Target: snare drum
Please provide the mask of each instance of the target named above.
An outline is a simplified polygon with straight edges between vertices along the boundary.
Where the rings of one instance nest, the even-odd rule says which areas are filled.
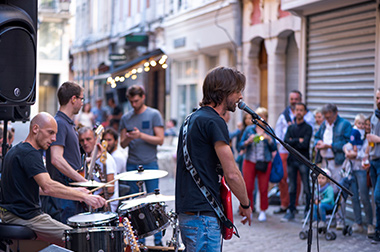
[[[128,203],[124,203],[119,207],[118,211],[121,217],[127,217],[131,224],[133,229],[137,234],[137,238],[140,239],[154,234],[164,229],[169,225],[169,221],[167,216],[165,212],[164,205],[160,203],[150,203],[142,204],[132,207]]]
[[[115,213],[109,212],[99,213],[101,212],[97,213],[85,212],[87,213],[83,213],[75,215],[69,218],[68,219],[67,224],[75,228],[85,227],[106,226],[118,226],[118,215]]]
[[[123,252],[125,247],[124,238],[124,227],[92,227],[90,228],[80,228],[68,230],[65,230],[64,236],[65,240],[65,247],[73,251],[82,252],[106,252],[110,251],[115,252]]]

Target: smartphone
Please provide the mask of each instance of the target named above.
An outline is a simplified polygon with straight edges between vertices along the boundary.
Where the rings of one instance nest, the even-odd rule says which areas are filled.
[[[131,132],[135,130],[127,130],[127,132]]]

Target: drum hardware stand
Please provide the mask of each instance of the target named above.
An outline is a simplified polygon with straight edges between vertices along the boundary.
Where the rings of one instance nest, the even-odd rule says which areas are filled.
[[[143,190],[142,186],[143,186],[144,181],[137,181],[136,183],[139,189],[139,192],[142,192]],[[139,165],[138,168],[138,172],[141,173],[139,172],[144,172],[144,170],[143,165]]]
[[[173,234],[171,240],[167,242],[169,247],[174,247],[175,251],[176,252],[178,252],[179,246],[180,248],[179,239],[179,228],[178,219],[178,215],[172,210],[166,215],[168,216],[171,223],[171,225],[173,229]]]

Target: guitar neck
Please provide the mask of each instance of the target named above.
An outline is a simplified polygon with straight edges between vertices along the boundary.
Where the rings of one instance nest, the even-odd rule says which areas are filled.
[[[133,252],[140,252],[140,250],[135,237],[130,223],[128,218],[126,216],[124,219],[124,225],[126,225],[127,234],[128,242],[130,247]]]
[[[97,137],[96,144],[92,153],[90,164],[90,166],[88,170],[88,178],[89,180],[93,180],[93,172],[95,165],[96,160],[97,158],[98,150],[97,146],[100,142],[101,136],[104,130],[104,127],[101,125],[99,125],[95,132],[95,133]]]

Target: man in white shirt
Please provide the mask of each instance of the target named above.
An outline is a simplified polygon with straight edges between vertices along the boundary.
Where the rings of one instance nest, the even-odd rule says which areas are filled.
[[[345,158],[345,154],[343,151],[343,146],[350,141],[350,137],[352,128],[350,122],[342,118],[338,114],[337,105],[329,103],[324,105],[322,109],[322,114],[324,115],[325,121],[321,125],[319,130],[315,135],[315,147],[317,151],[317,155],[321,155],[322,159],[322,166],[330,170],[333,179],[340,183],[342,177],[340,172]],[[340,210],[345,208],[345,201],[342,201],[340,209],[337,216],[337,229],[339,230],[344,227],[344,213]],[[337,188],[335,184],[333,184],[334,191],[337,192]]]
[[[293,124],[295,119],[295,104],[302,102],[302,95],[300,91],[296,90],[292,90],[289,95],[289,104],[281,114],[278,119],[276,123],[275,130],[276,135],[283,141],[287,130],[289,125]],[[284,171],[284,175],[282,179],[279,183],[280,197],[281,204],[279,209],[273,212],[276,214],[280,214],[285,213],[288,207],[290,202],[289,195],[289,190],[287,180],[288,176],[287,169],[287,164],[288,152],[280,143],[278,146],[278,150],[282,160]],[[313,127],[315,120],[313,113],[308,110],[304,117],[305,122]],[[300,187],[300,179],[297,179],[297,188],[301,188]],[[299,194],[299,189],[297,191],[297,199]]]
[[[119,136],[117,132],[113,128],[109,128],[107,129],[106,129],[103,135],[103,141],[104,139],[107,143],[107,151],[111,154],[115,161],[116,165],[116,174],[118,174],[126,172],[127,155],[126,151],[125,153],[119,148],[118,143],[118,138]],[[122,196],[126,195],[129,191],[131,187],[128,186],[126,181],[119,181],[119,195]]]
[[[107,182],[111,181],[115,178],[116,174],[116,163],[111,155],[105,149],[104,151],[106,155],[106,160],[101,163],[100,157],[103,151],[103,149],[100,144],[96,147],[96,137],[94,132],[91,128],[87,127],[83,127],[78,130],[79,137],[79,141],[82,147],[86,153],[88,157],[91,157],[95,148],[100,149],[96,158],[96,165],[99,169],[96,174],[99,174],[100,178],[96,176],[93,177],[94,180],[100,182],[102,177],[106,177],[105,178]],[[107,199],[114,199],[119,197],[118,180],[112,184],[113,186],[106,187],[107,191],[100,189],[94,193],[100,195],[101,195]],[[112,213],[113,212],[117,212],[118,201],[114,201],[110,203]]]

